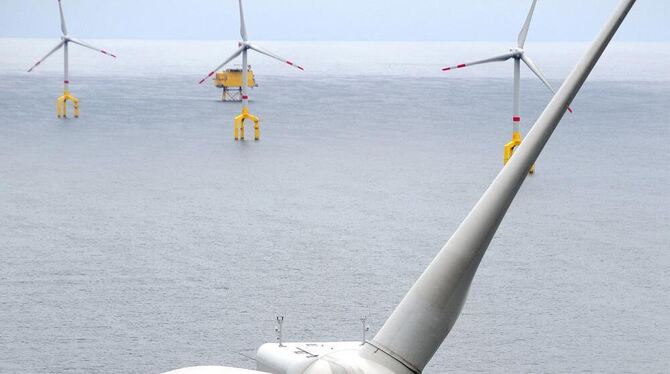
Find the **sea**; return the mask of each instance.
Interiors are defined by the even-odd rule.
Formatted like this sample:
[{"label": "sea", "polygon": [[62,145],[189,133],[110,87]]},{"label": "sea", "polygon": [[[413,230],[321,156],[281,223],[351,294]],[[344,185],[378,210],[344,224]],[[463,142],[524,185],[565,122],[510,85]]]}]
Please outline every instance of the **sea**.
[{"label": "sea", "polygon": [[[504,53],[510,48],[506,43],[262,42],[258,44],[305,67],[304,72],[258,54],[249,55],[258,86],[250,91],[250,112],[261,117],[261,139],[234,140],[232,118],[240,112],[240,103],[225,103],[212,81],[197,82],[236,49],[235,41],[89,40],[119,56],[115,59],[74,45],[70,47],[70,91],[81,100],[81,118],[56,119],[56,98],[62,94],[62,52],[58,52],[30,74],[26,70],[56,44],[58,39],[0,39],[0,373],[156,373],[193,365],[222,365],[255,369],[254,352],[263,343],[276,341],[275,316],[284,316],[284,341],[363,340],[362,316],[366,318],[373,336],[502,168],[503,145],[510,139],[512,110],[512,65],[510,61],[442,73],[444,66]],[[536,163],[536,173],[526,179],[483,259],[460,319],[426,369],[425,373],[668,373],[670,358],[670,43],[614,43],[605,53]],[[587,47],[586,43],[527,43],[526,51],[557,89]],[[551,93],[523,66],[522,71],[522,133],[527,132],[551,98]]]}]

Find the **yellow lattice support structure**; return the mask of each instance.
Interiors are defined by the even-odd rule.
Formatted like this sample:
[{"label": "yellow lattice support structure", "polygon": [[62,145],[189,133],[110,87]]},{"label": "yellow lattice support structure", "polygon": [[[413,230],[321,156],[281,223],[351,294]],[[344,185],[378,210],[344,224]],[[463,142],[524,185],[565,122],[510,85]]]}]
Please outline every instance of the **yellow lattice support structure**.
[{"label": "yellow lattice support structure", "polygon": [[242,111],[239,115],[235,117],[234,122],[234,136],[235,140],[244,140],[245,136],[245,129],[244,120],[251,120],[254,124],[254,140],[260,140],[260,122],[259,118],[249,113],[248,107],[244,106]]},{"label": "yellow lattice support structure", "polygon": [[72,101],[74,108],[74,117],[77,118],[79,117],[79,99],[71,95],[70,91],[64,91],[63,95],[57,99],[57,114],[58,118],[67,118],[67,101]]}]

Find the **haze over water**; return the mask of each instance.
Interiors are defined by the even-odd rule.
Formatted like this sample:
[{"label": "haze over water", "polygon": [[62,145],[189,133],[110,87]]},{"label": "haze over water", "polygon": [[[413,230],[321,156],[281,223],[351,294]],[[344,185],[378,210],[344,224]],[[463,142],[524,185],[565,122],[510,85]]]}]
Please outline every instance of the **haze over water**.
[{"label": "haze over water", "polygon": [[[54,101],[62,92],[62,54],[56,54],[31,75],[24,72],[58,40],[0,39],[0,271],[0,373],[155,373],[184,366],[210,364],[253,368],[256,364],[239,353],[251,355],[260,344],[274,340],[274,314],[284,314],[286,341],[360,340],[360,316],[367,314],[374,334],[501,169],[502,145],[509,140],[511,124],[512,62],[447,73],[439,71],[445,65],[505,52],[510,45],[498,43],[260,43],[264,46],[305,66],[304,73],[252,53],[250,61],[260,86],[252,91],[251,111],[261,117],[262,141],[233,142],[232,118],[240,111],[239,103],[220,103],[220,90],[196,82],[234,50],[235,42],[91,41],[120,55],[117,61],[81,48],[71,47],[71,92],[81,99],[81,119],[58,120]],[[663,373],[670,365],[670,191],[668,107],[670,100],[670,44],[613,44],[575,100],[575,114],[565,116],[510,209],[479,269],[462,316],[425,372],[574,372]],[[557,88],[579,57],[586,45],[528,43],[527,51]],[[551,97],[539,81],[522,70],[522,129],[525,134]]]}]

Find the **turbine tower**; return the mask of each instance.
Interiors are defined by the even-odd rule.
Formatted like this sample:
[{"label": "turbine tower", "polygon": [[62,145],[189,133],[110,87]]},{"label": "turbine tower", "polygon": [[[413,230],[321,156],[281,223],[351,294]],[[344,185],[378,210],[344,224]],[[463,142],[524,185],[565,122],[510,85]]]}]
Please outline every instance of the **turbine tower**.
[{"label": "turbine tower", "polygon": [[296,65],[292,62],[288,60],[248,42],[242,0],[239,0],[240,28],[240,32],[242,40],[238,43],[238,50],[213,70],[198,83],[201,84],[208,78],[215,74],[216,72],[241,54],[242,56],[242,83],[241,87],[242,93],[242,111],[234,120],[234,136],[235,140],[244,140],[245,135],[244,120],[251,120],[254,124],[254,139],[259,141],[260,135],[260,122],[259,118],[249,113],[248,104],[247,82],[248,80],[248,51],[253,50],[259,53],[285,63],[298,69],[305,70],[300,66]]},{"label": "turbine tower", "polygon": [[57,99],[57,114],[58,118],[67,117],[67,102],[68,100],[72,102],[74,106],[74,117],[79,118],[79,100],[70,93],[69,88],[69,44],[70,42],[115,58],[115,55],[107,51],[100,49],[82,41],[69,36],[67,29],[64,15],[61,0],[58,0],[62,35],[61,40],[56,46],[41,59],[34,64],[27,72],[31,72],[51,55],[61,48],[64,50],[64,92],[62,96]]},{"label": "turbine tower", "polygon": [[[421,374],[451,330],[460,314],[476,271],[507,211],[528,174],[528,170],[537,159],[573,100],[632,7],[636,0],[622,0],[603,28],[534,124],[524,142],[517,148],[516,155],[502,169],[448,241],[408,292],[376,335],[361,346],[359,342],[311,343],[266,343],[259,348],[257,355],[258,371],[218,366],[203,366],[186,368],[172,371],[167,374],[255,374],[262,373],[285,374]],[[476,346],[467,350],[476,356]]]},{"label": "turbine tower", "polygon": [[[533,0],[531,7],[524,24],[518,36],[517,45],[504,54],[485,59],[446,67],[441,70],[445,71],[449,71],[453,69],[458,69],[475,65],[496,62],[506,61],[510,59],[514,59],[514,94],[513,98],[512,137],[511,141],[505,144],[504,149],[504,165],[508,162],[516,148],[520,145],[522,140],[520,130],[521,115],[520,114],[520,67],[522,60],[527,66],[542,82],[551,92],[555,94],[555,90],[543,75],[535,63],[529,58],[525,52],[524,47],[537,0]],[[530,169],[530,173],[534,173],[534,165]],[[568,111],[572,112],[572,108],[568,108]]]}]

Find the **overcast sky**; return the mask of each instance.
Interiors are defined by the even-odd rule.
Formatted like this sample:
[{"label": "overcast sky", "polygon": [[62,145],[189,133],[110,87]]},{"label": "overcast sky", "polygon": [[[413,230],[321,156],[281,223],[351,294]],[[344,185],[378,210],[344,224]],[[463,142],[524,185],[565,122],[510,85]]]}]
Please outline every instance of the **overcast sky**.
[{"label": "overcast sky", "polygon": [[[514,40],[530,6],[531,0],[472,0],[466,1],[444,0],[342,0],[328,1],[306,0],[245,0],[245,10],[250,38],[260,40],[328,41],[333,40],[354,41],[505,41]],[[70,33],[83,38],[184,39],[239,39],[239,25],[236,0],[63,0]],[[586,41],[591,40],[620,0],[539,0],[528,41]],[[0,0],[0,37],[58,37],[59,31],[57,0]],[[670,41],[670,0],[639,0],[616,38],[623,41]]]}]

